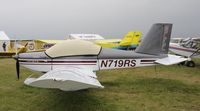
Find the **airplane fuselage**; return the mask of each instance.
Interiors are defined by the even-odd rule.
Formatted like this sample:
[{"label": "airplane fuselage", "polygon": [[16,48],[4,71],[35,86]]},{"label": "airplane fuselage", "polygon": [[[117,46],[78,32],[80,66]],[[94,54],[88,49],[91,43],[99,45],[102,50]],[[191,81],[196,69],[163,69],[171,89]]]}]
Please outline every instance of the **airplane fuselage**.
[{"label": "airplane fuselage", "polygon": [[101,70],[111,69],[122,68],[130,68],[146,66],[150,66],[155,65],[154,60],[155,62],[156,58],[136,59],[63,59],[59,58],[61,59],[19,59],[20,64],[27,68],[28,68],[35,71],[43,72],[47,72],[54,69],[62,67],[74,67],[78,66],[79,67],[86,68],[88,67],[96,71]]},{"label": "airplane fuselage", "polygon": [[178,44],[170,44],[169,50],[174,53],[178,55],[185,56],[185,57],[200,58],[200,52],[198,51],[197,50],[197,49],[188,48],[181,46]]}]

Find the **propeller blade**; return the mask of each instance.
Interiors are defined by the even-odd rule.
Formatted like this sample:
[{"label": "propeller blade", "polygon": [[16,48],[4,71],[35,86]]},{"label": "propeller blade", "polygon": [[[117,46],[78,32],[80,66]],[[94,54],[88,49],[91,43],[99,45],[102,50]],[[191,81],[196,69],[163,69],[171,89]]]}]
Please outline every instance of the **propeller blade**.
[{"label": "propeller blade", "polygon": [[20,63],[19,65],[19,60],[17,60],[16,63],[16,65],[17,77],[19,80],[19,69]]},{"label": "propeller blade", "polygon": [[15,56],[16,62],[16,67],[17,77],[19,80],[20,67],[19,61],[17,56],[16,58]]}]

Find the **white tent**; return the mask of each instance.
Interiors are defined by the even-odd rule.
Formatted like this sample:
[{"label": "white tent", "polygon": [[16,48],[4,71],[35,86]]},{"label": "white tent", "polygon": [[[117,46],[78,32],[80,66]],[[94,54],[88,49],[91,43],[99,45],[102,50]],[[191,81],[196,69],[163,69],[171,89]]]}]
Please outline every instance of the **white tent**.
[{"label": "white tent", "polygon": [[[8,36],[6,35],[4,31],[0,31],[0,52],[7,52],[8,51],[8,47],[10,44],[10,40]],[[5,49],[4,47],[5,45]]]},{"label": "white tent", "polygon": [[0,40],[10,40],[8,36],[6,35],[4,31],[0,31]]}]

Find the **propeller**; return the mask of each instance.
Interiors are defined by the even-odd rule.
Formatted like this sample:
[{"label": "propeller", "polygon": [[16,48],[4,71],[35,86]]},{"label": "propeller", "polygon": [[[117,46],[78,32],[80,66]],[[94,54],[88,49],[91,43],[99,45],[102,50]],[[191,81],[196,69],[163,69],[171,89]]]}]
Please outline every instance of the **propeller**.
[{"label": "propeller", "polygon": [[17,58],[19,58],[17,54],[14,58],[15,58],[16,62],[16,66],[17,78],[19,79],[20,68],[19,59]]}]

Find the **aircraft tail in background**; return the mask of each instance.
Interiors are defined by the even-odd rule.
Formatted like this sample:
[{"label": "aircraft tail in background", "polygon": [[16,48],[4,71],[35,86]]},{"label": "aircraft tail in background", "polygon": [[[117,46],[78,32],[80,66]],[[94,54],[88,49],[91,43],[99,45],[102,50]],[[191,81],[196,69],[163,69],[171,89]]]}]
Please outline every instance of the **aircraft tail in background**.
[{"label": "aircraft tail in background", "polygon": [[124,37],[120,43],[120,46],[125,46],[134,45],[138,45],[141,37],[142,32],[128,32]]}]

